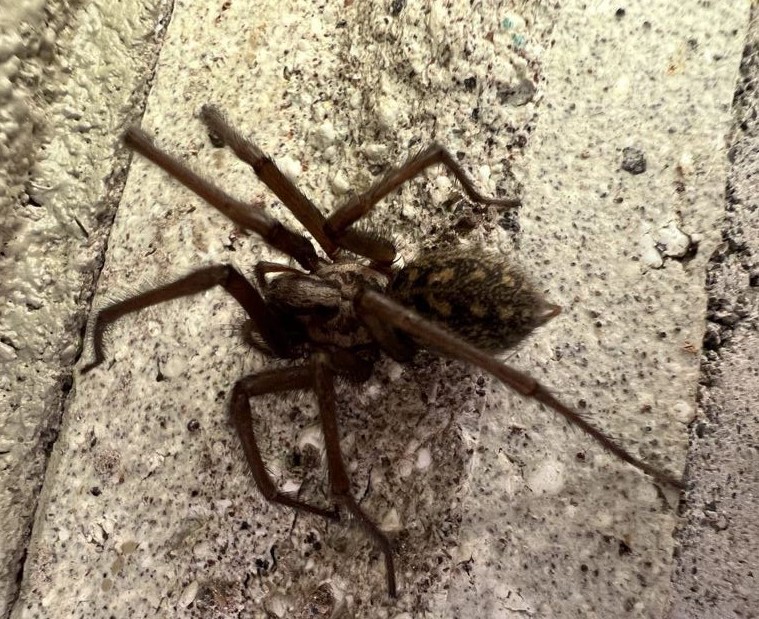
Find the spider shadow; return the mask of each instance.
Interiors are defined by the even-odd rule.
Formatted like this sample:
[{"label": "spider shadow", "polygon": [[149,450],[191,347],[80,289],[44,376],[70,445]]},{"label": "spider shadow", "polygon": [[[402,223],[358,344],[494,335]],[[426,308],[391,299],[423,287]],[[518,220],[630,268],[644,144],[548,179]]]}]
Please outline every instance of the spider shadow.
[{"label": "spider shadow", "polygon": [[[464,493],[480,417],[485,406],[488,380],[465,364],[421,352],[413,362],[402,366],[388,359],[379,362],[371,379],[363,385],[342,385],[338,387],[338,409],[344,457],[351,476],[353,494],[367,512],[394,538],[403,588],[420,599],[441,588],[453,568],[453,558],[463,513],[461,497]],[[346,550],[346,564],[336,568],[344,573],[367,574],[372,589],[384,587],[384,581],[367,567],[366,549],[381,566],[381,557],[356,527],[332,527],[335,538],[351,538]]]}]

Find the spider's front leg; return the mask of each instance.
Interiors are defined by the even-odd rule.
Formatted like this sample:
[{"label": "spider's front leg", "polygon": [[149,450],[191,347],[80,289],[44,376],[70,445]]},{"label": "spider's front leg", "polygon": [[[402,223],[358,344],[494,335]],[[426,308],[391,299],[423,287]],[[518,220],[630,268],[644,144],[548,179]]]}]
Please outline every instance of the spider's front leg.
[{"label": "spider's front leg", "polygon": [[272,312],[261,295],[244,277],[240,272],[230,265],[216,265],[200,269],[174,282],[144,292],[101,309],[96,315],[93,331],[93,345],[96,359],[81,370],[84,375],[102,363],[105,359],[104,338],[108,326],[123,316],[163,302],[199,293],[218,285],[230,293],[247,312],[256,330],[274,355],[281,357],[289,357],[292,346],[282,320]]},{"label": "spider's front leg", "polygon": [[433,143],[400,166],[391,168],[382,178],[365,192],[354,196],[348,202],[337,209],[327,218],[325,230],[338,245],[355,253],[368,257],[381,264],[391,264],[395,257],[395,251],[388,255],[386,247],[384,254],[377,251],[362,238],[352,238],[350,226],[369,213],[378,202],[390,193],[431,166],[441,164],[460,182],[467,195],[475,202],[510,208],[518,207],[522,202],[517,198],[495,198],[484,195],[476,187],[463,168],[449,151],[439,143]]},{"label": "spider's front leg", "polygon": [[390,242],[359,230],[344,230],[338,244],[326,228],[326,219],[307,196],[284,174],[280,171],[272,159],[265,154],[256,144],[245,138],[230,123],[219,109],[212,105],[204,105],[200,114],[201,119],[215,136],[232,149],[239,158],[250,166],[258,177],[282,202],[311,234],[330,258],[335,258],[340,248],[350,249],[354,247],[365,248],[368,253],[362,254],[391,263],[396,252]]},{"label": "spider's front leg", "polygon": [[231,406],[231,417],[239,436],[256,485],[267,500],[324,517],[330,519],[338,519],[338,513],[300,500],[278,490],[267,471],[256,442],[249,398],[268,393],[313,389],[317,398],[327,457],[330,492],[337,502],[347,509],[365,531],[381,549],[385,558],[388,592],[393,598],[397,594],[392,546],[388,538],[361,508],[351,494],[351,486],[342,457],[336,411],[334,381],[334,370],[360,381],[369,377],[368,365],[342,350],[343,356],[317,352],[308,365],[270,370],[246,377],[237,382],[233,390]]},{"label": "spider's front leg", "polygon": [[194,171],[178,159],[155,145],[149,136],[139,128],[134,127],[127,130],[124,136],[124,143],[131,148],[160,167],[242,228],[256,232],[270,245],[295,259],[299,264],[308,270],[313,270],[320,263],[311,242],[302,235],[294,232],[269,216],[260,209],[237,200]]}]

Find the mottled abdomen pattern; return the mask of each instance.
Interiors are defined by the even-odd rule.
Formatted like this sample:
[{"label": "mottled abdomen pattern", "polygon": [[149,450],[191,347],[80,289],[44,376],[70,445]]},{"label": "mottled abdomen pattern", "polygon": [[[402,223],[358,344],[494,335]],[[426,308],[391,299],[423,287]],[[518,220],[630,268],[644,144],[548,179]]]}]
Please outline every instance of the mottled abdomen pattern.
[{"label": "mottled abdomen pattern", "polygon": [[548,303],[521,269],[503,256],[498,254],[459,250],[445,251],[437,250],[419,256],[396,274],[387,291],[396,300],[427,318],[443,324],[478,347],[491,351],[504,350],[513,346],[537,327],[545,323],[559,312],[559,307]]}]

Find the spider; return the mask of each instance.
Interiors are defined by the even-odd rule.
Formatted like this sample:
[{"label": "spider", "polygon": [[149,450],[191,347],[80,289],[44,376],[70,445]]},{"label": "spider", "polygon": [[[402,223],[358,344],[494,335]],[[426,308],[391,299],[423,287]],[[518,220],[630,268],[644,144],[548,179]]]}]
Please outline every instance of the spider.
[{"label": "spider", "polygon": [[[396,250],[390,240],[354,226],[385,196],[432,165],[443,164],[473,201],[505,208],[517,207],[519,200],[486,197],[478,191],[461,166],[444,147],[434,143],[401,166],[392,168],[374,185],[325,217],[256,145],[244,138],[215,106],[203,105],[200,114],[214,145],[230,147],[292,213],[322,249],[320,256],[308,238],[273,219],[260,207],[238,201],[157,146],[140,128],[130,128],[123,137],[127,146],[153,162],[244,229],[257,233],[270,245],[292,259],[302,268],[269,262],[256,264],[253,284],[234,267],[226,264],[203,267],[180,279],[107,306],[97,313],[93,325],[94,360],[81,370],[86,374],[105,360],[104,337],[108,326],[123,316],[147,307],[222,286],[248,313],[242,332],[248,344],[269,356],[300,362],[239,378],[231,392],[230,413],[256,486],[268,501],[337,521],[342,507],[348,512],[384,554],[388,595],[397,596],[393,543],[351,495],[351,485],[341,454],[334,382],[337,375],[359,383],[368,380],[381,353],[407,363],[421,347],[469,363],[490,373],[512,389],[549,407],[591,436],[606,450],[662,483],[682,489],[681,481],[632,455],[529,376],[500,362],[495,355],[513,346],[561,311],[546,300],[522,270],[501,256],[472,250],[428,251],[400,269],[396,264]],[[324,437],[330,493],[336,503],[331,509],[304,501],[277,488],[261,457],[252,421],[250,399],[257,395],[309,389],[315,393]]]}]

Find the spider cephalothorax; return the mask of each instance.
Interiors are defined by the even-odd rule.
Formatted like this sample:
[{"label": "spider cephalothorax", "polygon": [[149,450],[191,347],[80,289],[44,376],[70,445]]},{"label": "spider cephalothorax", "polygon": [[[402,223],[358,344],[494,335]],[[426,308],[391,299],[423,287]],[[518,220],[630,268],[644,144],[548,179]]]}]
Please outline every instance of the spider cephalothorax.
[{"label": "spider cephalothorax", "polygon": [[327,217],[253,144],[241,136],[214,107],[204,106],[200,114],[217,146],[228,145],[282,201],[316,241],[327,259],[319,256],[309,238],[284,226],[259,207],[236,200],[158,147],[139,129],[130,129],[124,137],[127,145],[154,162],[243,228],[255,232],[302,267],[260,262],[255,269],[255,285],[229,264],[201,268],[173,282],[120,301],[97,312],[93,327],[94,361],[81,370],[86,373],[104,361],[104,335],[109,324],[123,316],[155,304],[222,286],[248,314],[245,331],[249,343],[270,356],[301,361],[238,379],[232,391],[230,411],[255,483],[267,500],[331,519],[337,519],[338,509],[315,505],[278,490],[261,456],[252,420],[250,399],[261,394],[310,389],[316,395],[324,437],[331,494],[382,550],[385,558],[388,592],[397,594],[392,542],[355,500],[341,454],[334,385],[335,375],[366,381],[382,351],[401,361],[409,358],[421,347],[470,363],[486,371],[521,394],[541,402],[593,437],[602,447],[661,482],[681,488],[680,480],[636,458],[530,377],[500,362],[491,353],[509,348],[559,312],[559,307],[549,304],[521,270],[502,256],[463,249],[424,252],[405,267],[394,270],[396,254],[392,241],[353,227],[383,197],[433,164],[442,164],[456,177],[471,200],[506,208],[517,206],[518,200],[487,198],[476,190],[458,162],[441,146],[433,144],[400,167],[392,169],[375,184]]},{"label": "spider cephalothorax", "polygon": [[356,314],[353,301],[357,293],[363,289],[382,291],[386,288],[388,279],[386,275],[363,264],[355,262],[338,262],[319,267],[312,275],[293,271],[280,274],[264,285],[264,295],[274,308],[294,316],[301,326],[304,341],[319,345],[330,345],[347,349],[369,345],[372,341],[371,334]]}]

